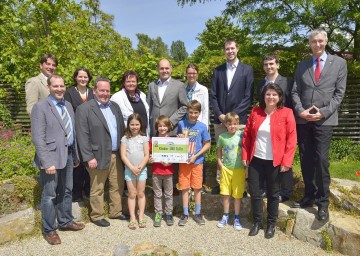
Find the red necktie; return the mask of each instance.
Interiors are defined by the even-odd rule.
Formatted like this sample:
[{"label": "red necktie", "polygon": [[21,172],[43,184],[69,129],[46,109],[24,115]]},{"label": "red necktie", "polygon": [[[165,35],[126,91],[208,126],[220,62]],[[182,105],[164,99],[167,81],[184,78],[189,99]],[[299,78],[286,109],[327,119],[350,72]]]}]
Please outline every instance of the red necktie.
[{"label": "red necktie", "polygon": [[318,81],[320,77],[321,71],[321,61],[320,57],[318,58],[317,59],[317,63],[314,73],[315,81],[317,85],[318,83]]}]

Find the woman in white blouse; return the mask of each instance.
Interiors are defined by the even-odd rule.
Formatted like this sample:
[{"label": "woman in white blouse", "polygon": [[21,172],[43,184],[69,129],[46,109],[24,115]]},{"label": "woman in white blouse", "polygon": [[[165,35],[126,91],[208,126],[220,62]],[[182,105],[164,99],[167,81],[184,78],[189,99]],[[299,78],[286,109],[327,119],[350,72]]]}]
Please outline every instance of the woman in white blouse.
[{"label": "woman in white blouse", "polygon": [[186,92],[188,101],[195,100],[199,101],[201,105],[201,112],[199,117],[198,120],[199,121],[203,123],[209,128],[209,96],[208,89],[204,86],[198,83],[197,80],[199,71],[197,66],[193,63],[191,63],[187,66],[186,71],[186,79],[187,77]]},{"label": "woman in white blouse", "polygon": [[135,71],[131,70],[126,70],[122,77],[122,82],[124,86],[121,90],[117,92],[112,96],[110,100],[116,102],[119,106],[121,110],[126,128],[128,117],[134,113],[138,113],[142,119],[144,126],[144,131],[149,137],[149,107],[146,100],[146,95],[137,88],[138,82],[138,75]]}]

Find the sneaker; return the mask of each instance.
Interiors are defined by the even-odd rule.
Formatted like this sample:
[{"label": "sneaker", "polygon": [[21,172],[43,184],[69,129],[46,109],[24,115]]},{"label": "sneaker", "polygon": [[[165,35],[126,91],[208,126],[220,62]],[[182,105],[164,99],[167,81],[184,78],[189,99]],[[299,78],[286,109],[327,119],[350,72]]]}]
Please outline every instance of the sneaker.
[{"label": "sneaker", "polygon": [[174,224],[173,215],[171,214],[166,214],[166,223],[168,226],[172,226]]},{"label": "sneaker", "polygon": [[197,224],[200,225],[205,225],[205,222],[201,214],[196,214],[195,216],[194,214],[194,219]]},{"label": "sneaker", "polygon": [[161,222],[162,216],[160,213],[156,213],[154,220],[153,226],[155,227],[159,227],[161,226]]},{"label": "sneaker", "polygon": [[227,215],[223,215],[221,220],[217,223],[217,227],[222,228],[226,226],[228,222],[229,218],[229,216]]},{"label": "sneaker", "polygon": [[234,224],[233,225],[234,229],[238,231],[242,230],[242,226],[239,219],[237,218],[234,219]]},{"label": "sneaker", "polygon": [[186,223],[188,219],[188,215],[181,215],[180,219],[178,223],[179,226],[185,226]]}]

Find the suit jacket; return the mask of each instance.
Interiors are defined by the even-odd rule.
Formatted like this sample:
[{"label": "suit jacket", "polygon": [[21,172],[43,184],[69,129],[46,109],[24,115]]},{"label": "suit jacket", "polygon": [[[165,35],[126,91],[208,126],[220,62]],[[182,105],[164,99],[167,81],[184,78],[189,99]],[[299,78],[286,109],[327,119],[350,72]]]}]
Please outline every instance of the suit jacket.
[{"label": "suit jacket", "polygon": [[169,134],[175,136],[176,134],[178,122],[183,119],[184,115],[186,114],[187,104],[188,103],[186,95],[185,87],[183,83],[177,80],[170,78],[169,83],[165,91],[162,101],[159,100],[158,87],[159,81],[154,82],[150,83],[148,87],[147,102],[149,106],[149,111],[150,115],[149,118],[151,133],[153,137],[156,133],[155,124],[156,118],[162,115],[168,116],[174,128]]},{"label": "suit jacket", "polygon": [[[292,109],[292,101],[291,92],[294,81],[292,78],[290,78],[284,77],[279,74],[275,80],[275,83],[280,86],[284,94],[284,106]],[[257,86],[257,89],[259,101],[260,101],[261,94],[262,90],[265,85],[266,81],[265,79],[261,80],[260,80]]]},{"label": "suit jacket", "polygon": [[253,71],[252,67],[243,63],[239,62],[231,84],[228,90],[227,82],[226,69],[226,63],[219,66],[213,71],[212,81],[210,101],[215,117],[214,118],[214,123],[219,124],[220,122],[218,118],[221,114],[225,114],[229,112],[234,112],[239,115],[241,124],[246,124],[247,116],[247,111],[252,103],[253,95]]},{"label": "suit jacket", "polygon": [[316,124],[323,125],[338,125],[338,108],[340,105],[345,94],[347,77],[347,65],[345,60],[337,56],[328,54],[327,57],[324,68],[321,73],[318,84],[315,83],[312,58],[307,59],[299,63],[296,68],[294,85],[292,91],[292,97],[294,109],[296,116],[296,122],[299,124],[307,124],[306,120],[299,117],[299,114],[313,105],[319,108],[321,113],[323,114],[325,118],[316,122]]},{"label": "suit jacket", "polygon": [[[74,110],[74,112],[76,112],[76,108],[80,105],[83,104],[82,98],[81,97],[75,86],[72,87],[66,90],[64,97],[68,102],[70,102]],[[93,90],[90,88],[86,88],[88,89],[87,100],[88,101],[95,98],[94,97]]]},{"label": "suit jacket", "polygon": [[[63,121],[58,111],[49,97],[36,103],[32,109],[31,116],[31,126],[32,140],[36,148],[36,152],[34,162],[34,166],[39,168],[44,169],[54,165],[56,169],[61,169],[65,168],[67,162],[68,152],[66,133]],[[74,163],[79,163],[79,158],[76,141],[75,122],[73,108],[69,102],[65,101],[66,108],[70,115],[73,126],[74,143],[73,146],[73,159]]]},{"label": "suit jacket", "polygon": [[49,91],[46,78],[45,78],[43,74],[40,73],[38,76],[30,78],[26,83],[25,85],[26,101],[27,108],[26,109],[28,114],[31,115],[32,109],[35,104],[49,95]]},{"label": "suit jacket", "polygon": [[[284,107],[276,110],[270,117],[270,133],[272,146],[273,160],[273,166],[275,167],[280,165],[291,168],[296,148],[297,141],[296,126],[293,111],[288,108]],[[256,144],[256,137],[260,126],[264,121],[267,116],[264,110],[259,107],[254,107],[251,113],[245,129],[242,144],[242,160],[247,160],[250,162],[254,156]]]},{"label": "suit jacket", "polygon": [[[79,151],[86,166],[88,166],[88,161],[95,158],[98,164],[97,169],[104,170],[109,170],[112,151],[112,144],[110,131],[105,118],[96,100],[93,99],[82,104],[77,108],[76,115],[76,130],[78,138]],[[121,111],[119,107],[116,103],[111,101],[110,108],[113,114],[115,115],[117,124],[117,133],[119,148],[121,139],[124,135],[125,127]]]}]

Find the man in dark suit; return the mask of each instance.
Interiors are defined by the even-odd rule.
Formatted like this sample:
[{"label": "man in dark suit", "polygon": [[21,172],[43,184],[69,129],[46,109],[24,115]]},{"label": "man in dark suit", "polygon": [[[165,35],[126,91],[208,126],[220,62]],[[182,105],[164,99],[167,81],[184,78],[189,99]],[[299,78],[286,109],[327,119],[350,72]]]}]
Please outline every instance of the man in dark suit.
[{"label": "man in dark suit", "polygon": [[32,110],[31,116],[32,140],[35,146],[36,150],[34,166],[40,168],[40,177],[42,189],[41,204],[42,221],[44,237],[48,243],[53,245],[62,243],[56,231],[56,219],[61,230],[82,230],[85,226],[81,223],[73,222],[72,206],[73,166],[79,163],[74,126],[75,122],[74,117],[74,113],[71,104],[64,100],[64,96],[66,89],[63,77],[56,75],[52,75],[47,79],[49,96],[35,104]]},{"label": "man in dark suit", "polygon": [[[265,78],[259,81],[257,88],[257,94],[259,98],[263,89],[266,85],[270,83],[274,83],[278,85],[282,89],[284,96],[284,106],[292,109],[292,104],[291,91],[293,84],[294,79],[281,76],[278,72],[280,66],[279,59],[277,54],[270,53],[263,57],[263,68],[266,74]],[[292,167],[288,171],[281,173],[281,181],[280,202],[286,202],[290,197],[292,192],[293,178]]]},{"label": "man in dark suit", "polygon": [[156,135],[155,124],[156,118],[162,115],[168,116],[173,126],[173,130],[168,134],[175,136],[177,131],[177,125],[179,121],[183,119],[184,115],[186,114],[187,98],[184,84],[181,82],[172,78],[171,77],[172,67],[170,63],[167,59],[163,59],[158,63],[157,70],[159,74],[159,78],[157,81],[150,83],[148,87],[147,102],[149,106],[149,120],[151,133],[151,137]]},{"label": "man in dark suit", "polygon": [[[241,63],[237,57],[238,49],[236,41],[233,39],[227,39],[224,43],[224,51],[227,62],[217,67],[213,72],[212,81],[210,101],[214,114],[214,123],[215,139],[217,141],[220,134],[227,131],[224,122],[226,113],[230,112],[234,112],[238,114],[240,118],[240,123],[239,128],[244,128],[247,120],[247,112],[252,102],[253,96],[253,70],[251,66]],[[212,193],[218,194],[220,190],[218,185],[213,189]],[[217,170],[217,180],[219,184],[220,175],[219,170]]]},{"label": "man in dark suit", "polygon": [[298,141],[303,179],[305,184],[305,194],[302,200],[295,202],[294,207],[303,207],[312,206],[314,198],[318,208],[318,219],[326,222],[329,218],[328,207],[329,203],[330,185],[329,161],[328,156],[333,130],[333,126],[338,125],[338,109],[341,103],[345,93],[347,76],[347,65],[345,60],[337,56],[329,54],[325,50],[328,41],[327,34],[324,30],[317,29],[310,32],[309,41],[312,54],[311,58],[304,60],[298,64],[295,75],[295,80],[292,92],[293,105],[296,116]]},{"label": "man in dark suit", "polygon": [[41,72],[38,76],[30,78],[25,85],[27,112],[30,116],[33,107],[36,103],[42,99],[46,98],[49,94],[47,83],[47,78],[54,73],[58,65],[58,62],[55,56],[51,54],[44,54],[40,60],[40,68]]},{"label": "man in dark suit", "polygon": [[79,106],[76,112],[76,130],[78,138],[81,155],[90,177],[90,203],[91,209],[90,218],[93,223],[101,227],[106,227],[110,225],[108,221],[104,219],[104,187],[107,180],[109,181],[109,197],[110,201],[109,218],[124,220],[130,217],[122,213],[122,202],[121,197],[124,187],[124,178],[123,165],[121,161],[119,147],[121,139],[124,134],[125,128],[121,111],[118,105],[110,100],[110,80],[103,78],[96,78],[94,86],[94,94],[95,98]]}]

